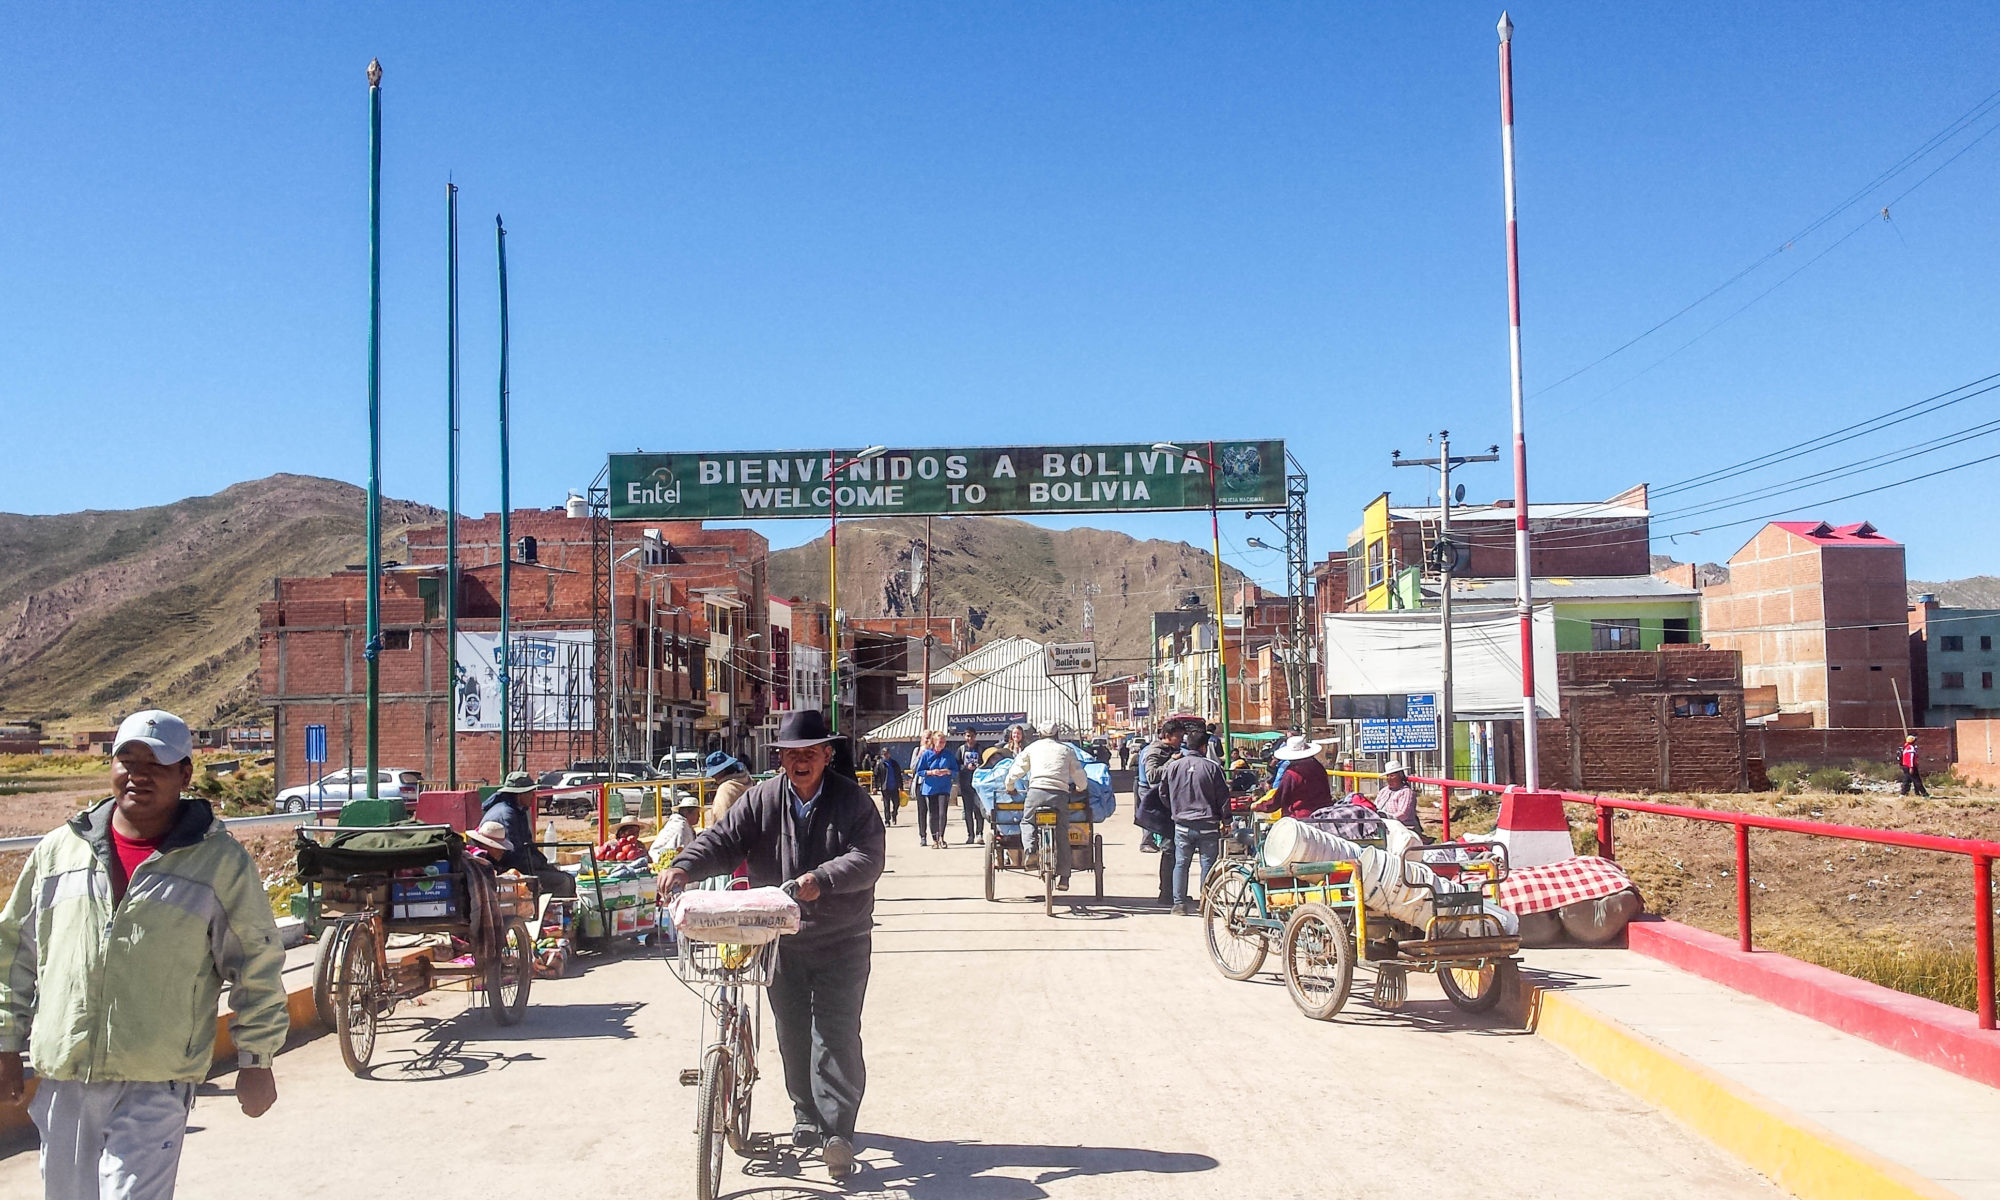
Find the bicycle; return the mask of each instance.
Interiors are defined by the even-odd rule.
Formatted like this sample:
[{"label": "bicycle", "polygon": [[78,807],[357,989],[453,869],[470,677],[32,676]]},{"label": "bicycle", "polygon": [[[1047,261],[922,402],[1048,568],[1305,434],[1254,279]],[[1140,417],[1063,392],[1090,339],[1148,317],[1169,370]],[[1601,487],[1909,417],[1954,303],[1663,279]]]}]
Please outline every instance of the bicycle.
[{"label": "bicycle", "polygon": [[[724,1145],[745,1158],[769,1152],[773,1139],[769,1133],[753,1133],[749,1128],[752,1094],[758,1076],[757,1047],[762,1035],[763,989],[769,985],[776,959],[777,939],[755,945],[701,942],[682,932],[674,968],[683,985],[700,995],[715,1020],[702,1052],[701,1066],[680,1071],[681,1085],[697,1087],[697,1200],[714,1200],[721,1185]],[[797,882],[787,880],[781,890],[796,899]],[[754,993],[754,1004],[746,992]]]}]

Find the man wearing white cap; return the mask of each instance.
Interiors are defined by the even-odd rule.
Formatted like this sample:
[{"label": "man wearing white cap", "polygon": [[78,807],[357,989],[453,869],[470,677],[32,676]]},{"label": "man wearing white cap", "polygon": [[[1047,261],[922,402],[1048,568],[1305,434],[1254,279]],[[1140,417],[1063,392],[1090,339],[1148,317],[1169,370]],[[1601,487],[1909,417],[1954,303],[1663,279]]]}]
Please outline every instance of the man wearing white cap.
[{"label": "man wearing white cap", "polygon": [[289,1032],[281,942],[255,861],[225,830],[204,801],[182,795],[192,777],[191,738],[184,721],[169,713],[150,709],[127,718],[113,743],[112,797],[70,819],[37,845],[0,916],[0,1103],[18,1102],[23,1090],[22,1050],[40,1079],[29,1110],[41,1134],[41,1163],[46,1197],[171,1198],[194,1090],[212,1068],[219,991],[228,983],[237,1066],[236,1099],[247,1116],[260,1117],[277,1099],[271,1064]]}]

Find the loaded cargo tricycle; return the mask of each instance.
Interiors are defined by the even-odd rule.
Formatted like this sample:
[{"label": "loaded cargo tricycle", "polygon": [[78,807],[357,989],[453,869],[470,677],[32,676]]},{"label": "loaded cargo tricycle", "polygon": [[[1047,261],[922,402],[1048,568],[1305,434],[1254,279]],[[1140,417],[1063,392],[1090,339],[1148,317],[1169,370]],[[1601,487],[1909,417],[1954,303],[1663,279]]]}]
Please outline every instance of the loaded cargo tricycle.
[{"label": "loaded cargo tricycle", "polygon": [[[336,1032],[344,1062],[358,1076],[372,1059],[378,1022],[404,1001],[419,996],[443,980],[471,978],[484,990],[494,1018],[504,1026],[519,1022],[526,1011],[536,945],[528,923],[536,911],[532,879],[497,875],[488,862],[466,853],[460,834],[444,825],[399,825],[376,827],[306,826],[297,831],[298,880],[306,891],[306,908],[320,924],[312,990],[319,1017]],[[443,935],[451,954],[411,955],[391,964],[386,942],[394,934]]]},{"label": "loaded cargo tricycle", "polygon": [[[985,899],[996,901],[996,879],[1000,871],[1016,871],[1041,878],[1045,915],[1052,915],[1059,871],[1055,843],[1057,820],[1055,811],[1046,807],[1035,810],[1035,853],[1024,853],[1021,823],[1023,800],[1005,796],[995,803],[987,826],[984,875]],[[1071,872],[1092,872],[1096,899],[1104,896],[1103,838],[1095,832],[1089,797],[1082,792],[1068,797]],[[1002,833],[1002,821],[1015,828],[1014,833]]]}]

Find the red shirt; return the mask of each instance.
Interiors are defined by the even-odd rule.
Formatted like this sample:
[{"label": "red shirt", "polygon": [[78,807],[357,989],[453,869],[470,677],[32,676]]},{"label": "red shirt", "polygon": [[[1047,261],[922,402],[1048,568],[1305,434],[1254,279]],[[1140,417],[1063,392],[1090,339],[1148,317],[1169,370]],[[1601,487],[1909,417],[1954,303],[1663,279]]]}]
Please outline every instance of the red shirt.
[{"label": "red shirt", "polygon": [[164,838],[148,841],[129,840],[118,832],[114,825],[110,830],[114,851],[111,874],[114,904],[121,903],[133,870],[154,853],[163,842]]}]

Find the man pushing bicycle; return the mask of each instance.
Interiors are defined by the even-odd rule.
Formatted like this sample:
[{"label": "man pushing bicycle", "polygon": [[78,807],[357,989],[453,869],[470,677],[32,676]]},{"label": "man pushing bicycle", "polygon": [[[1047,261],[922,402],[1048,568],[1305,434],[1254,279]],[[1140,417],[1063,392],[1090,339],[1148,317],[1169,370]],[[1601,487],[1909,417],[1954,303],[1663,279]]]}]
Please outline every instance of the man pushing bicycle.
[{"label": "man pushing bicycle", "polygon": [[883,867],[885,834],[882,819],[858,782],[829,769],[834,741],[821,711],[805,710],[787,715],[772,745],[778,749],[782,774],[751,787],[717,822],[676,855],[657,883],[663,899],[695,881],[728,874],[744,862],[753,888],[795,882],[802,913],[798,933],[780,940],[769,995],[794,1116],[793,1143],[800,1151],[822,1146],[828,1172],[838,1181],[854,1171],[856,1122],[866,1080],[860,1025],[871,961],[875,885]]}]

